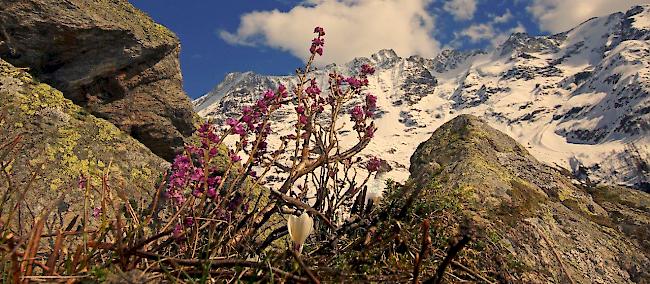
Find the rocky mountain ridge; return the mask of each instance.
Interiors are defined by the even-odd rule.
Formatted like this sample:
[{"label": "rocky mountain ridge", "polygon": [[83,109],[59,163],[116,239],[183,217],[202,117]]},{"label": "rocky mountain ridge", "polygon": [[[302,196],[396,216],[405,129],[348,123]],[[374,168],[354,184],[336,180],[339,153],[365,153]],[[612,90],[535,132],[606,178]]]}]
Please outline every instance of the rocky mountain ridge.
[{"label": "rocky mountain ridge", "polygon": [[[426,139],[439,125],[460,114],[476,114],[521,143],[538,159],[548,164],[568,169],[585,182],[629,185],[648,189],[650,174],[647,162],[650,157],[650,36],[650,5],[635,7],[627,11],[589,20],[569,31],[552,36],[533,36],[517,32],[494,50],[465,52],[446,50],[435,58],[399,57],[393,50],[383,50],[369,57],[357,58],[341,66],[332,64],[312,73],[323,83],[330,69],[349,75],[364,63],[372,64],[378,70],[370,79],[370,92],[378,96],[377,136],[364,153],[380,156],[388,161],[394,170],[384,177],[404,182],[408,176],[406,159],[418,143]],[[193,102],[199,114],[220,122],[229,116],[236,116],[239,108],[251,102],[265,90],[278,84],[293,85],[296,81],[295,76],[268,76],[247,72],[230,74],[210,92]],[[295,118],[279,115],[278,132],[287,131]]]}]

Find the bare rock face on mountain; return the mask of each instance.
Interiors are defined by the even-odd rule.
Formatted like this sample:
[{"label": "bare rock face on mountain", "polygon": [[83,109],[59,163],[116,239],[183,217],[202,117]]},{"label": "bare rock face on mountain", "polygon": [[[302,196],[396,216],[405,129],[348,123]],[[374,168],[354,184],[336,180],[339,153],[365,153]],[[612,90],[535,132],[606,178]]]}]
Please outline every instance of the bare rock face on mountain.
[{"label": "bare rock face on mountain", "polygon": [[[379,127],[366,153],[380,156],[391,164],[394,170],[384,176],[401,183],[408,178],[408,157],[419,143],[429,137],[434,129],[459,114],[465,113],[478,115],[525,146],[535,158],[543,162],[569,169],[584,182],[628,186],[650,190],[650,104],[650,3],[629,10],[591,19],[561,34],[536,36],[517,32],[493,50],[484,51],[443,50],[434,58],[415,56],[400,57],[392,50],[382,50],[366,57],[360,57],[341,65],[329,65],[311,73],[319,82],[327,82],[329,72],[335,71],[346,76],[354,75],[362,64],[370,64],[377,69],[369,78],[368,91],[378,97],[376,123]],[[201,115],[219,122],[236,113],[244,106],[252,102],[267,88],[272,88],[279,84],[292,85],[298,80],[298,76],[268,76],[247,72],[228,74],[220,84],[195,102],[196,111]],[[295,123],[289,119],[278,119],[281,128],[289,129]],[[352,135],[342,139],[357,139]]]},{"label": "bare rock face on mountain", "polygon": [[195,116],[188,98],[183,91],[178,56],[180,47],[177,37],[163,26],[155,23],[143,13],[124,0],[72,0],[68,1],[48,0],[30,0],[24,1],[0,0],[0,57],[17,67],[29,68],[29,72],[38,79],[62,91],[66,98],[83,107],[95,116],[106,119],[141,142],[158,155],[170,161],[182,146],[184,138],[193,133]]},{"label": "bare rock face on mountain", "polygon": [[[532,283],[648,283],[650,259],[648,236],[650,229],[650,194],[627,188],[585,188],[576,186],[560,172],[539,162],[513,139],[489,126],[483,121],[471,115],[461,115],[444,124],[434,132],[431,138],[419,146],[411,158],[411,180],[421,191],[413,208],[437,208],[431,216],[448,216],[446,230],[462,222],[470,222],[477,231],[473,241],[476,245],[467,257],[474,258],[485,271],[492,271],[493,277],[503,282]],[[407,192],[397,196],[409,196]]]},{"label": "bare rock face on mountain", "polygon": [[[109,193],[115,198],[137,201],[151,200],[156,193],[155,182],[169,164],[153,153],[142,144],[103,119],[97,118],[65,98],[60,91],[36,80],[30,74],[0,59],[0,169],[3,173],[0,178],[0,193],[4,205],[1,209],[9,208],[23,196],[22,208],[8,221],[8,212],[0,212],[3,218],[0,222],[8,222],[13,225],[29,224],[46,209],[52,209],[46,225],[46,231],[67,226],[75,215],[83,215],[84,210],[100,207]],[[87,185],[91,190],[85,191]]]}]

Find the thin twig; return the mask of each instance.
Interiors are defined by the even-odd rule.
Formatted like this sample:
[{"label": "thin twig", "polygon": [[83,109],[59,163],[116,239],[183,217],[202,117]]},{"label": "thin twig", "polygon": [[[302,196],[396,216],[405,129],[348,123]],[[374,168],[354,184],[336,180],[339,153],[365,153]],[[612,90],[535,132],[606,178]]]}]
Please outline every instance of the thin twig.
[{"label": "thin twig", "polygon": [[[143,251],[137,251],[136,255],[145,258],[158,261],[164,263],[168,263],[176,265],[197,267],[202,269],[204,266],[225,268],[228,267],[249,267],[253,268],[264,269],[267,267],[265,263],[232,258],[202,260],[198,259],[186,259],[174,258]],[[305,282],[309,282],[309,279],[292,274],[274,267],[270,267],[272,271],[284,277],[289,278],[295,281]]]},{"label": "thin twig", "polygon": [[560,265],[561,269],[569,281],[570,283],[575,284],[575,283],[568,272],[567,271],[565,266],[554,246],[548,239],[545,234],[542,230],[538,229],[540,233],[541,236],[549,246],[550,248]]},{"label": "thin twig", "polygon": [[446,256],[443,260],[441,264],[439,265],[435,275],[423,283],[427,284],[438,284],[442,282],[444,275],[445,271],[448,266],[459,252],[468,244],[471,239],[469,235],[465,235],[460,241],[449,249]]},{"label": "thin twig", "polygon": [[320,284],[320,281],[307,266],[303,261],[295,250],[289,249],[291,250],[289,250],[300,266],[305,272],[313,283]]},{"label": "thin twig", "polygon": [[426,257],[429,247],[431,243],[431,238],[429,234],[429,229],[430,227],[429,220],[423,220],[421,232],[422,233],[421,246],[420,252],[416,256],[413,275],[413,283],[415,284],[419,283],[418,280],[420,268],[422,260]]}]

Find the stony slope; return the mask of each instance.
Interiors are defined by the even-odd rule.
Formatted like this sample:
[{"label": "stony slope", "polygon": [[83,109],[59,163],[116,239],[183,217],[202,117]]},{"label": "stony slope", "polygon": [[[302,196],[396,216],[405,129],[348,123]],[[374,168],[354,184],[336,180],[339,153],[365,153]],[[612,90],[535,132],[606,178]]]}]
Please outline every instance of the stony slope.
[{"label": "stony slope", "polygon": [[[313,73],[323,81],[328,71],[335,69],[344,74],[352,74],[365,62],[377,67],[376,75],[370,77],[370,91],[378,96],[379,117],[376,122],[379,127],[374,140],[363,154],[379,155],[388,161],[394,170],[383,177],[403,181],[408,178],[408,158],[413,149],[443,123],[459,114],[465,113],[478,115],[525,146],[534,157],[548,164],[568,169],[584,181],[631,185],[641,188],[650,187],[650,173],[647,162],[650,158],[650,57],[650,6],[646,5],[623,12],[592,19],[567,32],[550,36],[532,36],[521,33],[514,34],[497,49],[487,52],[444,51],[435,58],[401,57],[391,50],[383,50],[368,57],[358,58],[341,66],[331,65]],[[247,72],[230,74],[210,92],[193,103],[200,115],[222,121],[228,116],[237,114],[240,107],[251,102],[267,88],[273,87],[279,83],[289,84],[297,82],[295,76],[267,76]],[[282,132],[292,125],[292,117],[279,115],[278,131]]]},{"label": "stony slope", "polygon": [[[416,212],[427,211],[419,218],[432,218],[449,225],[442,230],[457,228],[462,223],[469,222],[477,231],[474,243],[482,245],[472,247],[476,254],[470,253],[465,257],[476,260],[483,271],[492,271],[500,281],[534,283],[567,283],[570,279],[577,283],[649,283],[650,275],[646,269],[650,263],[648,236],[650,229],[650,195],[627,188],[601,188],[590,190],[575,185],[567,178],[554,169],[542,164],[529,154],[527,150],[513,139],[491,127],[484,121],[470,115],[461,115],[444,124],[434,132],[431,138],[421,144],[411,158],[411,175],[409,183],[421,191],[413,207]],[[411,195],[414,189],[396,194],[399,199]]]},{"label": "stony slope", "polygon": [[0,57],[18,67],[27,67],[36,78],[62,91],[66,97],[96,116],[106,119],[144,144],[161,157],[170,161],[183,144],[183,139],[194,131],[194,113],[188,98],[183,91],[178,56],[180,48],[178,38],[170,31],[152,20],[125,0],[75,0],[71,1],[43,0],[18,1],[0,0]]},{"label": "stony slope", "polygon": [[[52,218],[47,223],[47,230],[67,225],[71,217],[83,214],[85,191],[77,186],[81,175],[86,176],[94,189],[90,192],[88,208],[100,207],[103,175],[110,172],[108,181],[114,198],[124,197],[133,200],[150,199],[155,192],[154,182],[167,166],[166,162],[154,154],[142,144],[105,120],[95,117],[63,96],[61,92],[44,83],[39,82],[29,74],[0,59],[0,145],[4,146],[20,136],[18,146],[12,154],[0,153],[0,161],[5,168],[1,169],[12,177],[10,183],[4,173],[0,179],[0,197],[10,191],[8,196],[16,198],[20,192],[25,194],[25,199],[20,216],[13,216],[21,221],[14,224],[31,224],[31,218],[38,215],[46,206],[53,206]],[[30,184],[33,172],[37,176]],[[63,196],[61,202],[56,202],[59,196]]]}]

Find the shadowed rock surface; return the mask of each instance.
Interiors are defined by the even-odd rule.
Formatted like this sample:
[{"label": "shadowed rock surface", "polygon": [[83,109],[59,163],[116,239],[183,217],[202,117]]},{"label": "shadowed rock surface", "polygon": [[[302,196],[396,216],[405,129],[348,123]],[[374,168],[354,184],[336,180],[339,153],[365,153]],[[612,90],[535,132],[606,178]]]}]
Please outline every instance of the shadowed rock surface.
[{"label": "shadowed rock surface", "polygon": [[124,0],[73,0],[69,1],[47,0],[32,0],[24,1],[0,0],[0,57],[17,67],[25,67],[38,79],[62,91],[66,98],[83,107],[95,116],[106,119],[141,142],[158,155],[168,160],[173,159],[175,153],[181,149],[185,138],[194,131],[195,116],[190,102],[182,89],[182,80],[178,58],[180,47],[178,39],[171,31],[153,21],[143,13]]},{"label": "shadowed rock surface", "polygon": [[[440,204],[447,199],[459,204],[459,214],[455,215],[456,220],[466,219],[480,230],[474,242],[486,244],[487,249],[477,249],[478,254],[473,257],[488,271],[494,271],[497,279],[507,282],[546,283],[567,283],[570,279],[578,283],[646,283],[650,282],[648,235],[650,231],[650,196],[646,193],[626,188],[599,188],[587,189],[576,185],[557,171],[537,161],[516,141],[471,115],[461,115],[444,124],[434,132],[431,138],[419,146],[411,159],[411,181],[422,191],[415,207],[425,204]],[[438,186],[431,186],[431,181],[436,181]]]}]

